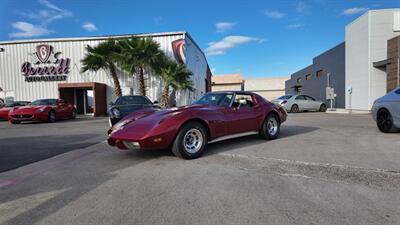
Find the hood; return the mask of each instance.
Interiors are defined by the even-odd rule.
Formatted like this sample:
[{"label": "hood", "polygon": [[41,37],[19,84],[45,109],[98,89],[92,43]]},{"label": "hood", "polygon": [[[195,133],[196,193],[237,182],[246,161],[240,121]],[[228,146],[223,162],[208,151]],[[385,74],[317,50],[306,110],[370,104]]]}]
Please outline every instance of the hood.
[{"label": "hood", "polygon": [[193,110],[212,110],[216,106],[202,105],[187,105],[189,106],[184,106],[161,110],[160,109],[150,108],[136,111],[131,113],[125,117],[111,128],[110,131],[111,136],[116,137],[125,138],[140,139],[146,136],[152,129],[160,124],[164,120],[177,115],[181,113],[189,113]]},{"label": "hood", "polygon": [[30,105],[26,106],[16,107],[13,112],[14,113],[27,114],[31,114],[35,112],[36,110],[47,106],[39,106],[33,105]]}]

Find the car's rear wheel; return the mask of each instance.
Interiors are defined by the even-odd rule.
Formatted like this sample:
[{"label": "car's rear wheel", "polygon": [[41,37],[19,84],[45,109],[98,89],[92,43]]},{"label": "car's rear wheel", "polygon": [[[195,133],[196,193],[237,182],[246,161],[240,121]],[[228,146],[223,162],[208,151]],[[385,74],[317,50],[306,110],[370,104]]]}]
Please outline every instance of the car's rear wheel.
[{"label": "car's rear wheel", "polygon": [[278,137],[280,130],[280,122],[279,117],[274,113],[272,113],[268,115],[268,116],[265,120],[261,129],[259,132],[259,135],[263,138],[269,140],[275,139]]},{"label": "car's rear wheel", "polygon": [[325,104],[321,104],[320,108],[319,109],[320,112],[326,112],[327,108]]},{"label": "car's rear wheel", "polygon": [[13,124],[20,124],[21,122],[22,121],[17,121],[11,120],[10,122]]},{"label": "car's rear wheel", "polygon": [[52,109],[50,112],[49,110],[48,117],[48,122],[50,123],[54,123],[56,120],[56,115],[54,111]]},{"label": "car's rear wheel", "polygon": [[395,126],[394,128],[393,119],[389,111],[385,109],[380,109],[377,116],[377,124],[378,128],[381,132],[386,133],[394,132],[396,130]]},{"label": "car's rear wheel", "polygon": [[75,119],[77,114],[77,113],[76,109],[73,109],[72,112],[71,119]]},{"label": "car's rear wheel", "polygon": [[299,112],[299,108],[297,104],[293,104],[295,105],[292,105],[290,112],[293,113],[298,113]]},{"label": "car's rear wheel", "polygon": [[182,158],[189,159],[193,159],[201,156],[204,150],[207,143],[207,136],[206,129],[200,123],[196,122],[189,122],[182,127],[179,131],[176,137],[172,147],[172,151],[175,156]]}]

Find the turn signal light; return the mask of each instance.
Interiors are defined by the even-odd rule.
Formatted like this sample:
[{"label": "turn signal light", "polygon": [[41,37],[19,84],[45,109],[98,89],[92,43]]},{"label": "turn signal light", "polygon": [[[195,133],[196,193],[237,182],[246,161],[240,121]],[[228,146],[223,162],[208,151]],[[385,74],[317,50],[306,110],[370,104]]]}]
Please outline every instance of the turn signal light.
[{"label": "turn signal light", "polygon": [[154,144],[155,143],[158,143],[162,141],[162,138],[160,137],[158,138],[153,139]]}]

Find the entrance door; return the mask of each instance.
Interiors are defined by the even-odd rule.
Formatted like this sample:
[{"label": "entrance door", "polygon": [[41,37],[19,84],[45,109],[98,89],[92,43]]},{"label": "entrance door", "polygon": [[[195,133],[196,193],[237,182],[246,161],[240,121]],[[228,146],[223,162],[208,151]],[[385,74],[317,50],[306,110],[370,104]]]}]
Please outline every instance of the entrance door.
[{"label": "entrance door", "polygon": [[85,114],[93,114],[94,112],[93,106],[94,108],[93,102],[94,94],[93,90],[85,90]]}]

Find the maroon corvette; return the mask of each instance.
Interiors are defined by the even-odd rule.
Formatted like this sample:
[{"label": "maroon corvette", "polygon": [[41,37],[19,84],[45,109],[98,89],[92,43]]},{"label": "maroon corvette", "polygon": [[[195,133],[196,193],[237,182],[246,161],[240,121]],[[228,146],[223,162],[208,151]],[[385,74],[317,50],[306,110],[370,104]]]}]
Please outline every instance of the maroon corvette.
[{"label": "maroon corvette", "polygon": [[18,124],[24,121],[33,121],[50,122],[54,122],[59,119],[67,119],[71,118],[72,119],[76,117],[76,110],[72,104],[67,104],[64,100],[60,99],[41,99],[32,102],[32,103],[26,106],[15,108],[9,112],[8,118],[10,122],[14,124]]},{"label": "maroon corvette", "polygon": [[280,126],[286,119],[287,115],[284,109],[274,104],[269,102],[255,93],[239,91],[241,92],[214,92],[205,94],[203,97],[192,105],[163,110],[152,108],[145,109],[133,112],[112,127],[109,131],[108,144],[123,149],[139,149],[143,150],[172,148],[173,153],[179,157],[189,159],[195,158],[201,156],[207,143],[209,143],[236,137],[256,134],[265,139],[274,139],[278,137],[280,130]]}]

